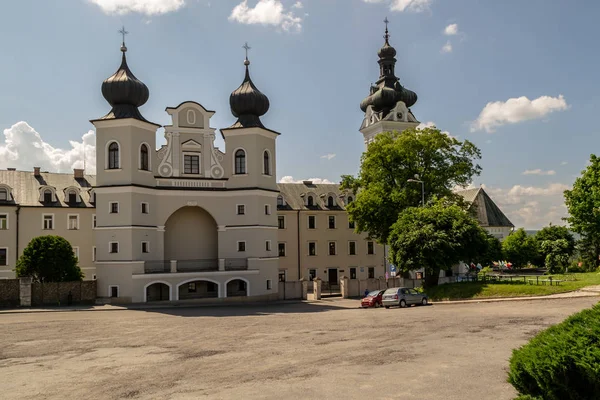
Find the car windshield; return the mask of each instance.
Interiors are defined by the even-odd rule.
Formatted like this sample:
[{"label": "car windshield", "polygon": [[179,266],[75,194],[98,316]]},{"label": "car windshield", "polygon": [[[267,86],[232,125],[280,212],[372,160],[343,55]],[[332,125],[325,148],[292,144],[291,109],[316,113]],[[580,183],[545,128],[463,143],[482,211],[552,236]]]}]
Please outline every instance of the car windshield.
[{"label": "car windshield", "polygon": [[368,295],[368,297],[377,297],[379,293],[379,291],[372,291],[374,292],[370,292]]}]

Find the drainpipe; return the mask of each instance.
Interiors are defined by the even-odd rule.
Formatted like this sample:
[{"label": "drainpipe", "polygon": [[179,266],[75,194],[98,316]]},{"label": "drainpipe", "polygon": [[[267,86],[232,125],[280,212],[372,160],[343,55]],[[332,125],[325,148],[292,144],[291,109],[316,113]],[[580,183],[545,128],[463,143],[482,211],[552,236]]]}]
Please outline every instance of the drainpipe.
[{"label": "drainpipe", "polygon": [[300,235],[300,210],[298,210],[297,213],[297,251],[298,275],[298,279],[302,278],[301,277],[301,249],[300,244],[301,246]]},{"label": "drainpipe", "polygon": [[16,251],[15,249],[16,260],[20,259],[19,258],[19,225],[20,205],[17,205],[15,213],[16,215]]}]

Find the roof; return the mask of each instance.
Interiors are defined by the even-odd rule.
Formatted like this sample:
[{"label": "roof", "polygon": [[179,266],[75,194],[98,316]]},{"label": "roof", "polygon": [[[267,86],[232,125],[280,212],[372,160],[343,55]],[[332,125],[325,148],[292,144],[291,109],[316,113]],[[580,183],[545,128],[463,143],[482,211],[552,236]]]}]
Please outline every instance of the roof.
[{"label": "roof", "polygon": [[87,191],[91,189],[96,183],[96,177],[93,175],[86,175],[81,179],[75,179],[73,173],[52,173],[42,172],[39,176],[35,176],[33,171],[22,171],[0,170],[0,184],[8,185],[12,190],[13,200],[3,204],[18,204],[22,206],[31,206],[48,207],[45,204],[39,201],[40,195],[39,189],[44,186],[49,186],[55,189],[56,196],[58,201],[52,204],[53,207],[73,207],[66,203],[64,190],[70,187],[74,187],[79,189],[82,202],[75,207],[95,207],[89,202],[90,197]]},{"label": "roof", "polygon": [[455,192],[462,196],[465,201],[471,203],[471,208],[475,213],[477,218],[482,226],[499,227],[515,227],[512,223],[500,209],[485,191],[483,188],[466,189]]},{"label": "roof", "polygon": [[[278,187],[284,199],[286,205],[282,207],[278,206],[279,210],[344,210],[347,202],[345,196],[350,195],[352,196],[350,191],[341,191],[339,184],[315,184],[310,181],[304,181],[304,183],[279,183]],[[305,205],[305,197],[313,194],[315,205],[314,207],[309,207]],[[327,197],[333,194],[336,206],[331,208],[327,207]]]}]

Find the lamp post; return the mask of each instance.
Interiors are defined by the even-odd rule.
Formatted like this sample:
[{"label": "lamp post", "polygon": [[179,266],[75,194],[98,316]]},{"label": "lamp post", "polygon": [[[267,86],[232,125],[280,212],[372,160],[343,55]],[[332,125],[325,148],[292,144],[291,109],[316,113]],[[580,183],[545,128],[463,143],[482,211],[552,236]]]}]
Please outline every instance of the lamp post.
[{"label": "lamp post", "polygon": [[424,207],[425,203],[424,186],[424,182],[421,180],[420,179],[418,174],[415,174],[415,178],[413,179],[408,179],[407,182],[412,183],[419,183],[421,184],[422,200],[422,207]]}]

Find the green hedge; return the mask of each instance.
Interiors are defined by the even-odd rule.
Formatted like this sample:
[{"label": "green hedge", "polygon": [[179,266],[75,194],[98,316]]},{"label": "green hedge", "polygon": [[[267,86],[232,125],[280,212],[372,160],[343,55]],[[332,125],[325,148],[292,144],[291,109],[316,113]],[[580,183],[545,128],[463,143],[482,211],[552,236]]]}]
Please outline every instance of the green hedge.
[{"label": "green hedge", "polygon": [[540,333],[524,346],[513,351],[510,363],[509,381],[526,400],[526,395],[545,400],[573,400],[600,399],[600,305],[590,308],[570,317],[561,323]]}]

